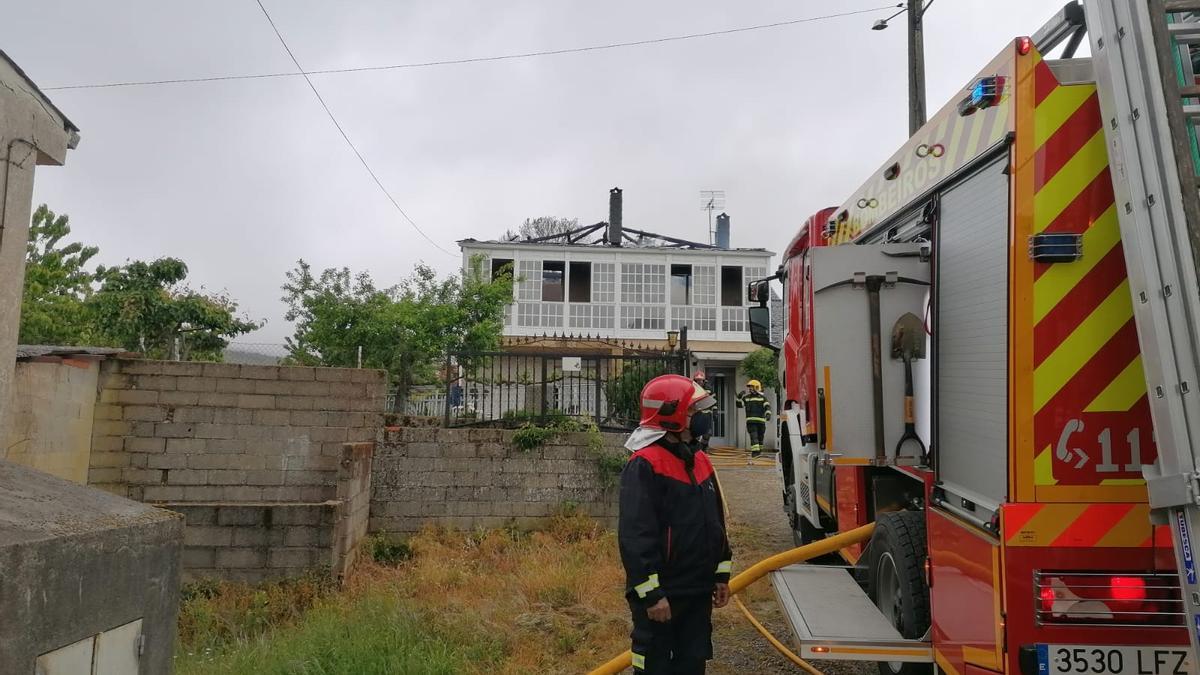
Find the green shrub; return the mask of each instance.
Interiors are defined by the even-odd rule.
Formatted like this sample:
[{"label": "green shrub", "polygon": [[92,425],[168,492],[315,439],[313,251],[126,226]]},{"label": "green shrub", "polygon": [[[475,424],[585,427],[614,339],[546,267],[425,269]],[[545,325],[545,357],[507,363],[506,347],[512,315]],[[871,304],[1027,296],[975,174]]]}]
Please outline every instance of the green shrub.
[{"label": "green shrub", "polygon": [[375,562],[385,565],[397,565],[412,558],[414,553],[408,542],[385,536],[377,536],[372,539],[370,544],[372,557]]}]

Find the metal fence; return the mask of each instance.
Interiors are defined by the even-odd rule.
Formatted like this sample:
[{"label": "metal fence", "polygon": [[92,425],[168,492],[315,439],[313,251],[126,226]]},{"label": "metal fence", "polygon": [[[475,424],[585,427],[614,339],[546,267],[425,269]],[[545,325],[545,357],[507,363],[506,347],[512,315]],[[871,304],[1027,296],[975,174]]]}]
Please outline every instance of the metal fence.
[{"label": "metal fence", "polygon": [[493,425],[499,423],[516,426],[526,422],[544,423],[563,418],[594,422],[603,429],[626,430],[636,427],[640,406],[640,390],[651,378],[664,374],[685,374],[688,362],[687,352],[650,349],[629,350],[618,353],[600,353],[547,347],[539,353],[507,351],[450,354],[446,367],[451,376],[440,399],[446,426]]}]

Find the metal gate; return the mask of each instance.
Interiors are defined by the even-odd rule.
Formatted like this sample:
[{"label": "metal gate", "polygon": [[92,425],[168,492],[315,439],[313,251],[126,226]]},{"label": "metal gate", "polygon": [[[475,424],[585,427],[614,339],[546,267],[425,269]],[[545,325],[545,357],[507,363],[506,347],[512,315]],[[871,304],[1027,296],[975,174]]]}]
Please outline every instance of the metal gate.
[{"label": "metal gate", "polygon": [[565,419],[596,423],[601,429],[628,430],[637,426],[641,388],[651,379],[663,374],[686,374],[689,359],[686,352],[679,350],[640,349],[618,353],[602,353],[545,348],[536,353],[518,351],[464,352],[450,354],[446,370],[452,375],[447,383],[443,413],[446,426],[489,425],[517,426],[529,422],[543,424]]}]

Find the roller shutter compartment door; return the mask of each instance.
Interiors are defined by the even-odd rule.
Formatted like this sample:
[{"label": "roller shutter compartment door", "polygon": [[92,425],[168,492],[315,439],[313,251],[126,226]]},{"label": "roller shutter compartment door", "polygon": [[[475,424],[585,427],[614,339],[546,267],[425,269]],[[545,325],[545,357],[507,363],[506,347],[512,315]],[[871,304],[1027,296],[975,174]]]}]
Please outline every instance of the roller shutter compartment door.
[{"label": "roller shutter compartment door", "polygon": [[937,255],[937,318],[935,330],[937,476],[950,489],[963,488],[966,495],[978,496],[994,502],[993,507],[1004,501],[1007,489],[1008,227],[1009,180],[1004,172],[1007,156],[988,165],[941,195],[939,224],[935,240]]}]

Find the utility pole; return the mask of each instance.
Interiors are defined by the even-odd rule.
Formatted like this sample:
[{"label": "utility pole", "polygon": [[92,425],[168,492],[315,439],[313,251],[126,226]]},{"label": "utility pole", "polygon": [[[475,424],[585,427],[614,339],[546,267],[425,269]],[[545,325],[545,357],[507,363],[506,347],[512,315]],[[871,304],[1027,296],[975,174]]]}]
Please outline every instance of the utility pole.
[{"label": "utility pole", "polygon": [[909,71],[909,116],[910,138],[926,123],[925,87],[923,44],[923,13],[922,0],[907,0],[908,27],[909,40],[908,49]]}]

